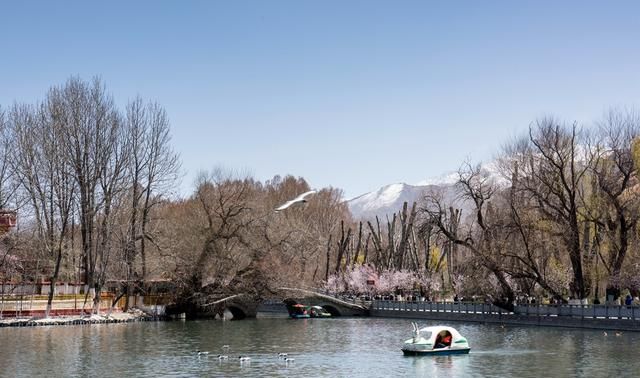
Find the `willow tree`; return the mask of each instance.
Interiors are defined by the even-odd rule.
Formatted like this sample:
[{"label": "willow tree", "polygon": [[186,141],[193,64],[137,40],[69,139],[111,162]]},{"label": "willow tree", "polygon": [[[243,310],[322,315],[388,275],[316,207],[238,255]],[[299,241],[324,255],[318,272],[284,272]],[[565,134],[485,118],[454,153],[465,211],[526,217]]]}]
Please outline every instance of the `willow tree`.
[{"label": "willow tree", "polygon": [[237,178],[222,170],[218,169],[209,172],[201,172],[197,179],[197,188],[194,197],[200,208],[205,220],[202,231],[205,239],[202,248],[198,251],[190,283],[193,290],[200,290],[204,285],[223,286],[233,278],[239,267],[245,265],[249,259],[246,253],[242,253],[246,246],[245,239],[252,222],[250,201],[253,181],[248,178]]},{"label": "willow tree", "polygon": [[611,110],[600,123],[598,133],[598,140],[591,147],[592,160],[591,171],[595,184],[593,196],[594,200],[590,210],[591,220],[595,223],[596,235],[595,242],[607,245],[604,252],[599,244],[598,252],[603,264],[609,275],[607,286],[607,294],[619,297],[622,283],[621,276],[622,269],[632,241],[637,238],[636,229],[640,215],[640,199],[633,188],[638,184],[637,167],[634,163],[632,145],[633,141],[640,135],[640,116],[631,111],[624,112]]},{"label": "willow tree", "polygon": [[581,224],[584,220],[580,213],[584,206],[587,173],[591,164],[589,156],[581,146],[584,139],[584,132],[575,124],[568,126],[560,123],[552,118],[543,118],[530,128],[528,138],[515,145],[511,152],[511,159],[518,164],[517,178],[518,189],[535,210],[540,218],[551,225],[549,232],[559,239],[563,246],[563,253],[568,259],[572,269],[573,278],[569,289],[575,298],[586,298],[590,288],[585,266],[588,261],[583,249]]}]

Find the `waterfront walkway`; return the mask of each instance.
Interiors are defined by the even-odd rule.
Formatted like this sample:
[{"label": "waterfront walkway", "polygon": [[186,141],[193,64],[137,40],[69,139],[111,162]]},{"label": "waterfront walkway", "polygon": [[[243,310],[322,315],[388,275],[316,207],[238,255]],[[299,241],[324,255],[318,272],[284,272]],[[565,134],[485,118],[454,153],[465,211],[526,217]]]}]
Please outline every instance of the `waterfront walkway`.
[{"label": "waterfront walkway", "polygon": [[640,331],[640,307],[636,306],[604,305],[541,305],[536,304],[516,305],[513,313],[493,305],[485,303],[451,302],[417,302],[395,301],[372,301],[370,309],[371,316],[384,317],[396,317],[448,321],[468,321],[507,324],[552,326],[563,327]]},{"label": "waterfront walkway", "polygon": [[[41,318],[45,316],[47,304],[47,296],[43,295],[6,295],[0,297],[0,319],[9,318]],[[54,296],[50,316],[78,316],[92,313],[93,301],[92,297],[86,297],[83,295],[63,294]],[[164,316],[164,312],[165,306],[157,303],[164,298],[158,296],[149,295],[147,296],[130,296],[130,307],[134,307],[154,316]],[[122,312],[125,300],[124,298],[120,299],[116,305],[112,307],[112,302],[115,297],[114,293],[103,293],[101,296],[100,307],[103,312]]]}]

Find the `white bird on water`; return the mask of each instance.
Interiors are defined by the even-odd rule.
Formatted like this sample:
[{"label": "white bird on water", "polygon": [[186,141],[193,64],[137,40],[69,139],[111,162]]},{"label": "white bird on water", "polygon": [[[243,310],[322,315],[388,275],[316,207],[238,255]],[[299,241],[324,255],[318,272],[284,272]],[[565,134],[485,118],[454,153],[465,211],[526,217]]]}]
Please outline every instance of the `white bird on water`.
[{"label": "white bird on water", "polygon": [[315,190],[311,190],[297,196],[297,197],[293,199],[288,201],[274,210],[278,212],[286,209],[293,205],[300,203],[306,203],[307,201],[306,197],[310,196],[309,195],[315,194],[318,192]]}]

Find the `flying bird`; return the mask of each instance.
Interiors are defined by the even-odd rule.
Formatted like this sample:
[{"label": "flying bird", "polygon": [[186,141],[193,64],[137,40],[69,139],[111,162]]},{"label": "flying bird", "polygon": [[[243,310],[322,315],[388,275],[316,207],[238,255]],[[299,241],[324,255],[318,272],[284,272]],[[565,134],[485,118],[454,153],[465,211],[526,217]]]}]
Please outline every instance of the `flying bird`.
[{"label": "flying bird", "polygon": [[307,201],[306,197],[313,194],[317,193],[317,191],[316,190],[312,190],[301,194],[295,198],[287,202],[275,209],[276,212],[278,212],[286,209],[293,205],[300,203],[306,203]]}]

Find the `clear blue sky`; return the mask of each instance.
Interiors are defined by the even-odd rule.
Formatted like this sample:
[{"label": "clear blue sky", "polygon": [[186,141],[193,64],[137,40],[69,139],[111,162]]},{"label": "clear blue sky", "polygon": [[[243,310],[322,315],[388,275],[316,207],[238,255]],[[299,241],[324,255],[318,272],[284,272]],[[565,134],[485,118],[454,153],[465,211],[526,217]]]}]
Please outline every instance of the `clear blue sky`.
[{"label": "clear blue sky", "polygon": [[467,157],[475,161],[489,160],[504,141],[523,132],[535,118],[549,113],[570,121],[591,122],[610,106],[636,106],[640,101],[640,9],[639,2],[531,1],[456,1],[446,2],[408,1],[109,1],[101,2],[7,1],[0,4],[0,103],[5,107],[16,101],[32,102],[41,99],[49,86],[63,83],[72,74],[87,79],[99,74],[120,104],[137,95],[162,103],[171,117],[175,147],[188,173],[182,190],[189,193],[196,171],[219,166],[249,171],[259,180],[287,174],[305,177],[313,187],[333,186],[344,189],[348,198],[394,182],[412,183],[456,169]]}]

